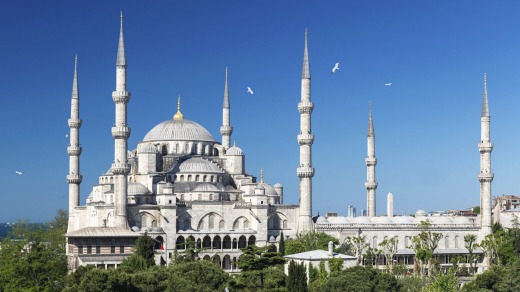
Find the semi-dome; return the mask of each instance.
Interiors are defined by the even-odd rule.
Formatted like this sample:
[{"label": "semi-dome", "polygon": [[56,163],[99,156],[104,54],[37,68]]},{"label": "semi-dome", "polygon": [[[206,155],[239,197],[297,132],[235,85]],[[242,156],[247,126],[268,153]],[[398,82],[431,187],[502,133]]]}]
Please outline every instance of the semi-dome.
[{"label": "semi-dome", "polygon": [[159,141],[198,141],[215,142],[213,137],[204,127],[197,123],[189,120],[183,119],[171,119],[163,122],[157,125],[149,131],[146,135],[143,140],[144,142]]},{"label": "semi-dome", "polygon": [[336,216],[332,217],[328,217],[327,219],[328,223],[339,224],[351,223],[349,221],[349,218],[341,216],[336,217]]},{"label": "semi-dome", "polygon": [[224,172],[214,163],[210,161],[203,159],[199,157],[192,157],[176,165],[173,170],[174,172],[189,173],[218,173],[220,174]]},{"label": "semi-dome", "polygon": [[148,194],[149,192],[148,188],[142,184],[140,183],[135,182],[132,182],[128,183],[128,195],[133,195]]},{"label": "semi-dome", "polygon": [[278,196],[278,194],[274,188],[274,187],[269,184],[265,183],[260,183],[259,186],[261,186],[264,190],[265,188],[265,195],[270,196]]},{"label": "semi-dome", "polygon": [[192,191],[195,192],[220,192],[220,189],[214,185],[213,185],[209,183],[202,183],[195,187]]},{"label": "semi-dome", "polygon": [[329,223],[327,219],[328,218],[323,217],[325,216],[321,216],[317,218],[316,223],[319,224],[324,224]]},{"label": "semi-dome", "polygon": [[354,219],[352,221],[355,223],[367,224],[371,224],[372,223],[370,218],[365,216],[361,216],[357,217],[354,217]]}]

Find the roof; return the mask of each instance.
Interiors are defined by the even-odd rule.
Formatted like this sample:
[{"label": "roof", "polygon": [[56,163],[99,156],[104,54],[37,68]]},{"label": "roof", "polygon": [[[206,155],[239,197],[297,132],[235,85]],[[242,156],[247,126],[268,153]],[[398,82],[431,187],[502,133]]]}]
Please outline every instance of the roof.
[{"label": "roof", "polygon": [[[321,250],[312,250],[314,251],[309,251],[301,253],[284,256],[284,258],[301,260],[316,261],[327,260],[331,258],[331,257],[328,252],[329,251]],[[335,258],[341,258],[345,260],[356,260],[356,257],[348,255],[337,253],[334,252],[332,257]]]},{"label": "roof", "polygon": [[80,255],[79,258],[82,263],[86,263],[86,264],[90,263],[107,262],[121,262],[126,259],[129,255],[125,255],[116,254],[112,255]]},{"label": "roof", "polygon": [[70,232],[64,235],[67,237],[136,237],[140,235],[140,234],[134,232],[129,229],[124,228],[120,227],[87,227],[74,231]]}]

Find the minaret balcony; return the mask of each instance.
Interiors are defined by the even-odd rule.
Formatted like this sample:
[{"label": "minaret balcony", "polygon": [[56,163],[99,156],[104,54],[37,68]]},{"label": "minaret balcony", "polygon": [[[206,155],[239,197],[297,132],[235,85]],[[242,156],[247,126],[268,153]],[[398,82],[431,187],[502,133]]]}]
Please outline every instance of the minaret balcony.
[{"label": "minaret balcony", "polygon": [[230,136],[233,130],[232,126],[224,125],[220,127],[220,131],[221,135],[228,136]]},{"label": "minaret balcony", "polygon": [[312,102],[308,101],[303,101],[298,103],[298,109],[301,115],[302,114],[304,113],[308,114],[312,113],[313,107],[314,109],[314,105]]},{"label": "minaret balcony", "polygon": [[71,118],[69,119],[68,120],[68,124],[69,128],[80,128],[82,123],[82,120],[80,119],[75,118]]},{"label": "minaret balcony", "polygon": [[487,172],[481,172],[478,174],[478,178],[480,182],[492,182],[494,175],[493,173]]},{"label": "minaret balcony", "polygon": [[80,155],[82,151],[82,147],[80,146],[69,146],[67,147],[67,151],[70,157],[71,156],[78,156]]},{"label": "minaret balcony", "polygon": [[116,175],[124,175],[129,173],[130,171],[130,165],[126,163],[122,163],[118,162],[116,163],[112,163],[111,170],[112,173]]},{"label": "minaret balcony", "polygon": [[493,143],[486,141],[487,142],[482,142],[478,144],[479,152],[482,153],[491,152],[493,148]]},{"label": "minaret balcony", "polygon": [[302,178],[305,177],[313,177],[314,175],[314,168],[310,167],[302,167],[304,166],[297,168],[297,173],[298,177]]},{"label": "minaret balcony", "polygon": [[377,188],[378,184],[377,182],[373,181],[366,181],[365,184],[366,189],[370,190],[375,189]]},{"label": "minaret balcony", "polygon": [[131,95],[129,91],[113,91],[112,95],[114,103],[128,103],[130,99],[130,95]]},{"label": "minaret balcony", "polygon": [[311,145],[313,144],[314,136],[313,134],[308,134],[308,133],[306,134],[299,134],[297,137],[299,145]]},{"label": "minaret balcony", "polygon": [[76,174],[70,174],[66,177],[69,184],[80,184],[82,181],[82,175]]},{"label": "minaret balcony", "polygon": [[129,127],[114,126],[113,128],[112,126],[112,136],[116,139],[126,139],[130,136],[131,130]]},{"label": "minaret balcony", "polygon": [[375,157],[366,157],[365,160],[367,166],[375,166],[377,163],[377,158]]}]

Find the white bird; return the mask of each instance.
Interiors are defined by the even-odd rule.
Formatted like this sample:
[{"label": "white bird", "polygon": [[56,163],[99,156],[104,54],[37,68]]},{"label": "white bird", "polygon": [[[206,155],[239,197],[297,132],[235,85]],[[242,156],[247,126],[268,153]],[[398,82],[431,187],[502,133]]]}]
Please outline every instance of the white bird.
[{"label": "white bird", "polygon": [[339,62],[335,63],[335,64],[332,70],[332,73],[335,73],[338,69],[339,71]]},{"label": "white bird", "polygon": [[67,134],[66,133],[65,138],[68,138],[70,136]]},{"label": "white bird", "polygon": [[252,96],[254,94],[253,89],[252,91],[251,87],[247,87],[247,92],[251,94]]},{"label": "white bird", "polygon": [[392,85],[391,81],[390,83],[385,83],[384,86],[390,87]]},{"label": "white bird", "polygon": [[14,172],[18,175],[22,175],[23,173],[20,171],[16,171]]}]

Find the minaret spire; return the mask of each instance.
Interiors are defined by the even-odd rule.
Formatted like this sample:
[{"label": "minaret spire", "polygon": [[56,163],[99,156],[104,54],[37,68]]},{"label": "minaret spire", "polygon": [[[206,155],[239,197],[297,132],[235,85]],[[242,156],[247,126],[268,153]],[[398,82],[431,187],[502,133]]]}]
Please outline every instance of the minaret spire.
[{"label": "minaret spire", "polygon": [[367,147],[367,156],[365,160],[367,167],[367,179],[365,185],[367,192],[367,216],[372,217],[376,216],[376,193],[377,185],[376,176],[376,169],[377,159],[375,155],[375,134],[373,124],[372,109],[372,105],[370,102],[369,109],[369,120],[368,124]]},{"label": "minaret spire", "polygon": [[127,214],[127,192],[128,182],[127,177],[130,171],[130,166],[127,161],[128,141],[131,131],[127,123],[127,105],[130,100],[130,93],[127,89],[126,84],[126,70],[127,66],[123,34],[123,16],[121,11],[120,22],[120,34],[118,46],[118,50],[116,64],[116,88],[112,95],[115,106],[115,124],[112,128],[112,135],[115,141],[114,162],[111,168],[112,173],[115,177],[114,192],[115,196],[114,203],[115,222],[113,224],[117,227],[128,227]]},{"label": "minaret spire", "polygon": [[312,163],[312,146],[314,139],[311,129],[311,115],[314,105],[311,101],[311,80],[307,41],[308,38],[306,29],[305,34],[304,55],[301,85],[301,100],[298,104],[298,108],[300,115],[300,133],[297,137],[300,148],[300,163],[297,169],[297,174],[300,179],[300,202],[298,228],[298,233],[305,233],[313,230],[314,226],[312,219],[312,178],[314,175],[314,169]]},{"label": "minaret spire", "polygon": [[181,120],[183,119],[183,115],[180,110],[181,108],[181,98],[179,94],[178,98],[177,107],[177,112],[174,116],[174,120]]},{"label": "minaret spire", "polygon": [[228,69],[226,66],[226,71],[224,91],[223,110],[223,120],[222,125],[220,129],[221,135],[222,133],[222,145],[225,150],[229,149],[230,147],[230,139],[233,129],[230,124],[230,106],[228,86]]},{"label": "minaret spire", "polygon": [[75,213],[74,209],[79,206],[80,188],[80,184],[82,181],[82,177],[80,174],[80,157],[82,149],[79,143],[79,129],[81,126],[82,121],[79,117],[79,91],[77,67],[77,54],[75,57],[75,62],[73,82],[71,98],[71,115],[68,120],[68,124],[70,129],[70,143],[67,149],[69,157],[69,173],[67,176],[67,180],[69,184],[69,217],[68,232],[74,231],[77,227],[76,222]]},{"label": "minaret spire", "polygon": [[494,175],[491,168],[491,154],[493,147],[490,138],[490,118],[488,100],[486,75],[484,72],[484,88],[481,121],[481,140],[478,146],[480,154],[480,170],[478,177],[480,184],[481,221],[481,239],[484,239],[485,235],[491,234],[491,185]]}]

